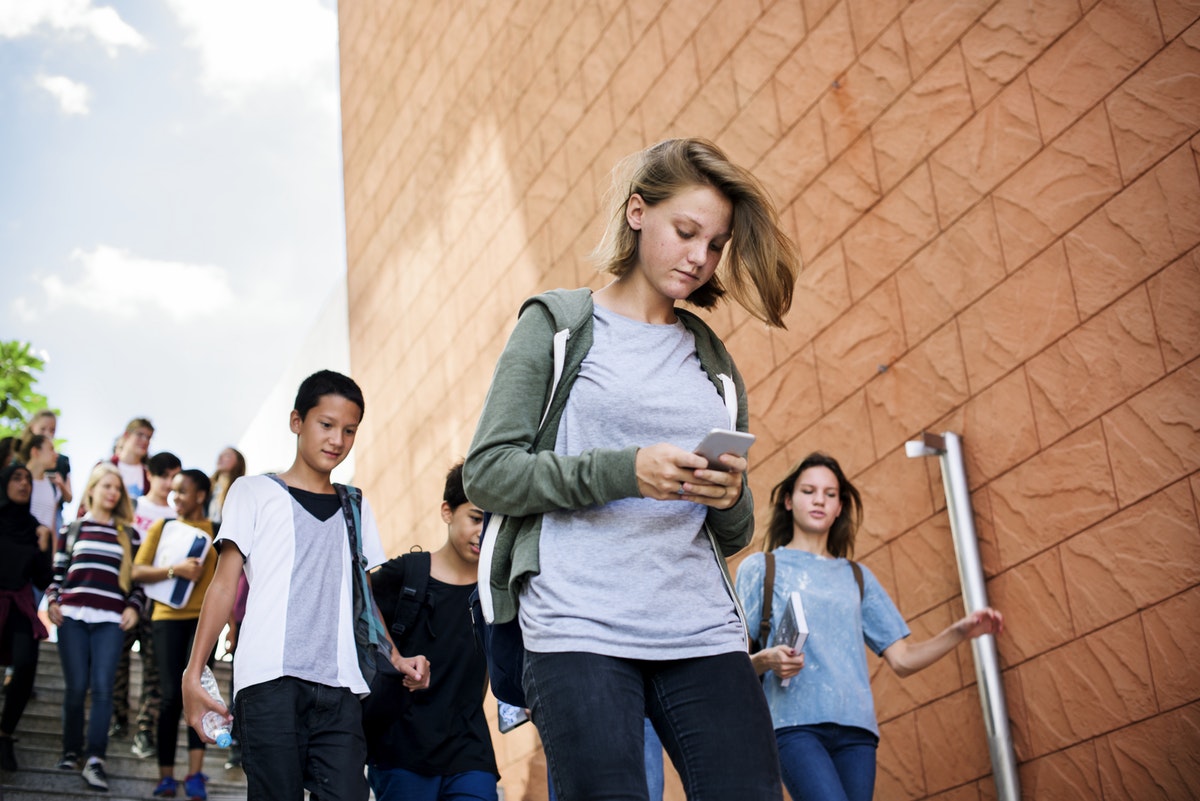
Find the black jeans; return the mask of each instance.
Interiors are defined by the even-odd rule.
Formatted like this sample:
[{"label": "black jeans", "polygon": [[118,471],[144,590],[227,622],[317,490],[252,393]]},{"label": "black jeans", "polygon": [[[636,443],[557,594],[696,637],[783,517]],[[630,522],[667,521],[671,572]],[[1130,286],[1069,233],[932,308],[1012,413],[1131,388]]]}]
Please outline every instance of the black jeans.
[{"label": "black jeans", "polygon": [[[161,700],[157,725],[157,753],[159,766],[174,766],[177,747],[177,733],[183,707],[182,700],[182,673],[187,665],[197,625],[198,619],[185,620],[163,620],[151,622],[155,644],[154,650],[157,661]],[[205,743],[190,725],[187,729],[188,750],[205,749]]]},{"label": "black jeans", "polygon": [[38,661],[38,644],[34,637],[31,621],[14,609],[10,609],[3,636],[11,651],[11,665],[13,672],[5,697],[2,716],[0,714],[0,732],[12,735],[32,694]]},{"label": "black jeans", "polygon": [[350,689],[331,687],[291,677],[282,678],[242,688],[234,700],[234,725],[237,738],[241,744],[248,797],[260,801],[302,801],[305,788],[322,801],[367,801],[369,790],[365,775],[366,743],[362,728],[361,702]]},{"label": "black jeans", "polygon": [[645,801],[648,797],[644,768],[644,717],[649,717],[682,780],[689,801],[780,801],[782,795],[780,768],[770,714],[760,684],[745,652],[671,661],[629,660],[587,653],[528,653],[525,660],[524,686],[534,722],[541,737],[557,797],[563,801]]}]

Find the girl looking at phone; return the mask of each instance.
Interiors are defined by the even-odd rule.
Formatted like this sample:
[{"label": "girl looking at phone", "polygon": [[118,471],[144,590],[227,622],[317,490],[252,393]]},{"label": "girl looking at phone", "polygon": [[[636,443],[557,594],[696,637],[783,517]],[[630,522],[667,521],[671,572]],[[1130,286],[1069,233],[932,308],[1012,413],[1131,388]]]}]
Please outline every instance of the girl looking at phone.
[{"label": "girl looking at phone", "polygon": [[[914,643],[901,613],[869,569],[861,564],[861,590],[850,560],[862,514],[861,496],[832,457],[818,452],[810,454],[772,490],[772,516],[763,549],[775,555],[772,631],[776,630],[791,592],[800,592],[810,634],[802,654],[780,644],[757,652],[751,659],[758,674],[770,673],[763,685],[773,720],[785,785],[794,801],[869,801],[873,796],[879,735],[863,644],[867,645],[903,678],[936,662],[965,640],[1003,630],[1002,614],[989,608],[969,614],[930,639]],[[749,620],[760,620],[763,606],[764,553],[749,555],[738,569],[737,588]]]},{"label": "girl looking at phone", "polygon": [[[497,537],[490,567],[481,562],[481,590],[491,590],[497,623],[518,618],[526,649],[522,686],[541,737],[558,798],[646,799],[643,720],[649,716],[691,798],[780,799],[781,787],[768,712],[747,653],[745,630],[723,561],[748,543],[753,527],[753,503],[745,482],[746,458],[723,453],[718,471],[692,449],[711,428],[747,430],[745,386],[721,340],[698,316],[677,304],[713,308],[727,291],[752,314],[777,327],[790,305],[798,260],[761,185],[708,141],[680,138],[659,143],[630,157],[615,170],[608,229],[596,255],[613,280],[600,290],[552,291],[526,302],[498,364],[464,469],[468,497],[481,508],[508,516]],[[552,379],[552,338],[566,328],[566,368],[546,416],[529,398],[546,398]]]}]

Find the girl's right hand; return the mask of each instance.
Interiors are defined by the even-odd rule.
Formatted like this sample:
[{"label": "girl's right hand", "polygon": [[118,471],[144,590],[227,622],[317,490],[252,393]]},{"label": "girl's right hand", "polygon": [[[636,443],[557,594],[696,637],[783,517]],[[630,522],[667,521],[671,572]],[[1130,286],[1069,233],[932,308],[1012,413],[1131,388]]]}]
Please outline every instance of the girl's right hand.
[{"label": "girl's right hand", "polygon": [[694,470],[708,467],[708,462],[705,458],[668,443],[660,443],[637,450],[635,468],[639,491],[643,497],[658,500],[680,500],[684,483],[694,481]]},{"label": "girl's right hand", "polygon": [[780,679],[788,679],[798,674],[804,665],[805,657],[804,652],[797,652],[783,644],[759,651],[751,656],[756,672],[760,675],[770,670]]},{"label": "girl's right hand", "polygon": [[58,626],[62,624],[63,616],[60,605],[56,602],[48,602],[47,609],[47,614],[50,621],[53,625]]}]

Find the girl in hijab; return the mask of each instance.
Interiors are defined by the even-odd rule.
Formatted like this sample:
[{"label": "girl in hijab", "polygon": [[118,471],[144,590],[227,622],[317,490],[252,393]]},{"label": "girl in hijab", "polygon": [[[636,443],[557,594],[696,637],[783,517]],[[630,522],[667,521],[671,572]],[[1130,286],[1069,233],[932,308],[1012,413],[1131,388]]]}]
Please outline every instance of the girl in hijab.
[{"label": "girl in hijab", "polygon": [[37,616],[30,584],[44,590],[51,578],[51,530],[38,522],[31,512],[32,476],[28,468],[12,463],[0,471],[0,547],[0,662],[13,668],[0,719],[0,770],[13,771],[18,769],[13,746],[13,734],[32,693],[38,658],[37,641],[47,638],[48,632]]}]

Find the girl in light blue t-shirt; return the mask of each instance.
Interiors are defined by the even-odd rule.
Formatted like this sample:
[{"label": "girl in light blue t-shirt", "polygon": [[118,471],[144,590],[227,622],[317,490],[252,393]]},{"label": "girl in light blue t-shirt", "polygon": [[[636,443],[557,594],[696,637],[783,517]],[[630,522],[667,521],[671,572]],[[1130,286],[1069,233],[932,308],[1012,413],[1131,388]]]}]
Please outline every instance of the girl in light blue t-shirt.
[{"label": "girl in light blue t-shirt", "polygon": [[[794,801],[870,801],[874,788],[878,734],[863,642],[903,678],[936,662],[965,640],[1003,630],[1002,614],[989,608],[970,614],[926,641],[910,642],[908,626],[891,599],[869,569],[861,565],[861,591],[850,558],[863,511],[860,495],[831,456],[812,452],[772,492],[773,511],[764,549],[775,554],[776,571],[772,596],[772,632],[777,630],[791,592],[800,592],[809,633],[801,652],[779,644],[753,654],[752,661],[757,673],[772,673],[763,683],[776,734],[785,785]],[[744,561],[737,576],[737,589],[750,622],[762,618],[765,554],[753,554]]]}]

